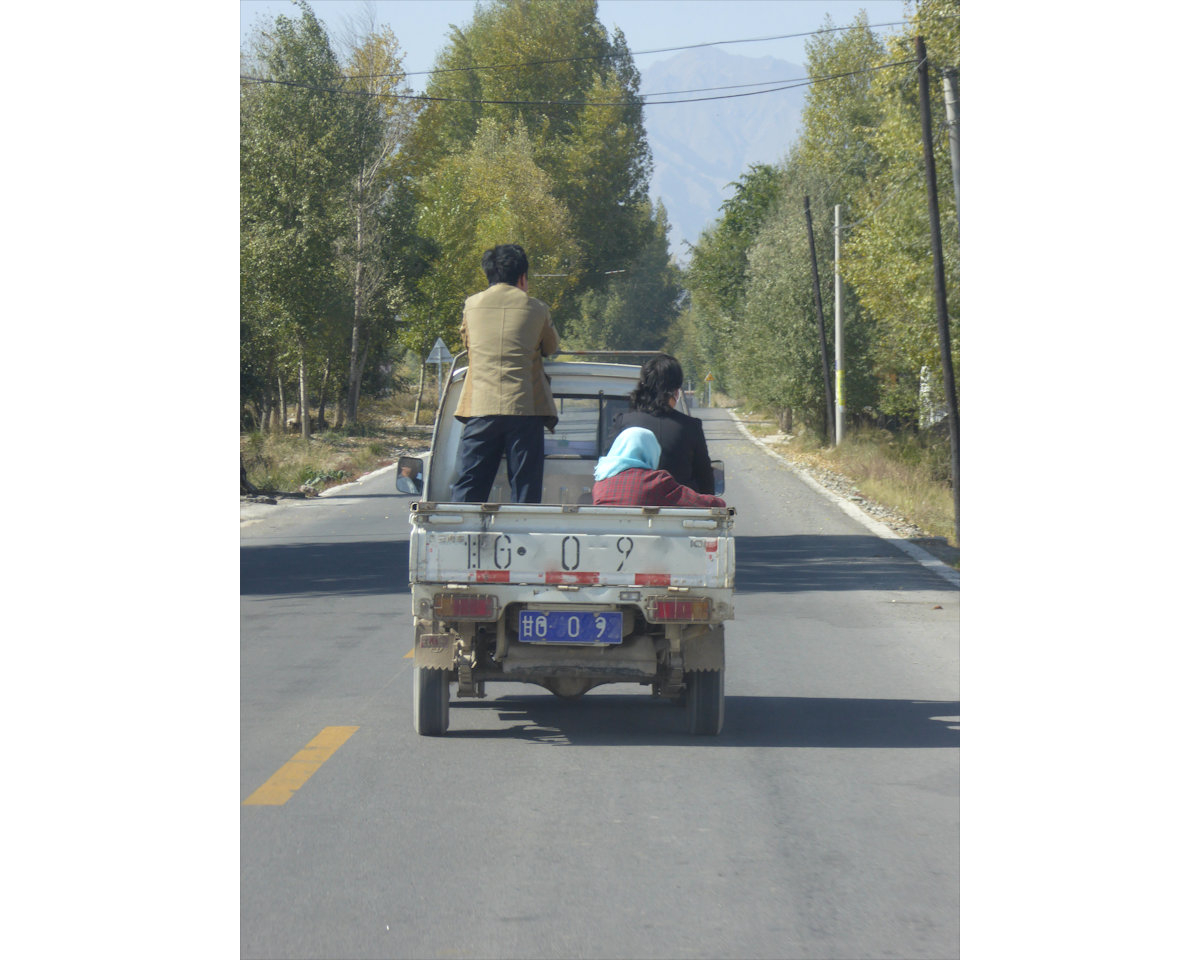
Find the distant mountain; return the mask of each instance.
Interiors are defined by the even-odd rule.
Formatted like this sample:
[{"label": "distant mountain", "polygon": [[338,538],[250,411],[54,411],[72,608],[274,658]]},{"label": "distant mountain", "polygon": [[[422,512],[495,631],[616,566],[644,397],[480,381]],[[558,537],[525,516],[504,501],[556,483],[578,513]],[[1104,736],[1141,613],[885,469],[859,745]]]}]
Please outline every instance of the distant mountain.
[{"label": "distant mountain", "polygon": [[[703,228],[719,219],[721,203],[733,194],[730,185],[753,163],[779,163],[800,134],[806,86],[779,92],[682,104],[647,105],[642,112],[655,165],[650,187],[651,199],[662,199],[672,228],[669,238],[672,253],[682,262],[689,256],[683,241],[696,242]],[[803,78],[806,68],[770,57],[742,57],[711,48],[684,52],[648,67],[642,72],[641,93],[648,94]],[[671,100],[721,96],[743,92],[736,88],[651,98]]]}]

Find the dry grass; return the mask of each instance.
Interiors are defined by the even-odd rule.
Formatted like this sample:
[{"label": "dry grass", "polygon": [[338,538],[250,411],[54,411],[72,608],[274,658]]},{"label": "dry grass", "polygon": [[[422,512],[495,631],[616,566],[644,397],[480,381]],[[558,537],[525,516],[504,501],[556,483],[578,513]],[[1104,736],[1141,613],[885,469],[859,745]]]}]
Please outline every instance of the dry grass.
[{"label": "dry grass", "polygon": [[426,450],[436,402],[436,383],[425,392],[419,426],[412,425],[415,395],[398,393],[388,398],[364,400],[360,406],[359,422],[349,430],[314,432],[308,442],[296,434],[245,432],[240,437],[242,460],[251,483],[263,492],[295,493],[305,486],[317,491],[356,479],[394,461],[401,450]]},{"label": "dry grass", "polygon": [[905,458],[902,445],[891,439],[881,442],[878,437],[854,435],[830,452],[833,469],[853,479],[864,496],[888,507],[932,535],[944,537],[952,545],[955,541],[953,495],[950,485],[936,476],[941,472],[934,456],[919,459]]}]

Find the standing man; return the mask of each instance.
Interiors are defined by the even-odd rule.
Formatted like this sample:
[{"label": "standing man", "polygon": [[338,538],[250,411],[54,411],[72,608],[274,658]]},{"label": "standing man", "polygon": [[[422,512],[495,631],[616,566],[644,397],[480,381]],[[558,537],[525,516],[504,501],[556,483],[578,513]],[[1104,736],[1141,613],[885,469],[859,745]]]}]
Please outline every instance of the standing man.
[{"label": "standing man", "polygon": [[492,487],[502,454],[507,457],[508,480],[513,503],[541,503],[544,460],[544,428],[553,431],[557,421],[549,380],[544,371],[542,358],[557,353],[559,340],[546,304],[528,295],[528,258],[520,245],[503,244],[486,251],[481,262],[490,287],[466,299],[461,332],[468,354],[468,370],[455,417],[465,423],[457,458],[457,479],[451,487],[451,502],[485,502]]}]

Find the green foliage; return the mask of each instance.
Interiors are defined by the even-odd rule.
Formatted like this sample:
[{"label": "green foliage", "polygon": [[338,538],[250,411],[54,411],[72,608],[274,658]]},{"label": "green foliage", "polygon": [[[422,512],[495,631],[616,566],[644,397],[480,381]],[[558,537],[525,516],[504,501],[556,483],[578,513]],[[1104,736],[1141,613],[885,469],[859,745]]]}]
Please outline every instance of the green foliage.
[{"label": "green foliage", "polygon": [[[571,272],[574,282],[561,285],[560,310],[572,316],[584,292],[603,289],[607,271],[629,268],[654,236],[646,213],[650,160],[637,90],[639,78],[620,31],[611,40],[596,16],[595,0],[497,0],[477,7],[472,23],[454,32],[449,45],[438,58],[426,93],[446,100],[430,103],[420,116],[414,134],[414,172],[424,183],[445,179],[444,167],[475,151],[485,130],[521,131],[526,144],[521,164],[527,177],[527,160],[546,174],[548,190],[565,209],[573,250],[559,257],[560,269],[550,270],[539,260],[533,272]],[[444,204],[443,208],[460,222],[484,211]],[[537,62],[532,69],[513,68],[513,64]],[[471,258],[478,261],[482,247]]]},{"label": "green foliage", "polygon": [[[834,277],[833,207],[841,205],[845,400],[851,420],[869,420],[883,414],[900,422],[917,422],[921,369],[940,371],[921,132],[914,66],[884,66],[912,58],[916,34],[925,37],[931,63],[932,114],[944,118],[939,68],[958,67],[958,4],[953,0],[919,0],[904,32],[885,43],[873,35],[862,12],[849,30],[818,34],[808,42],[807,73],[821,80],[810,88],[802,134],[781,169],[753,167],[742,177],[719,222],[700,237],[687,274],[691,306],[672,333],[672,340],[715,372],[723,388],[763,407],[793,409],[808,427],[824,425],[826,400],[804,201],[810,200],[830,367],[833,363]],[[957,356],[958,237],[947,143],[942,129],[935,146],[952,335]],[[941,376],[934,375],[932,402],[941,401]]]},{"label": "green foliage", "polygon": [[[849,30],[816,34],[807,43],[807,72],[810,77],[836,78],[817,83],[810,87],[804,111],[804,134],[794,149],[795,166],[802,171],[810,192],[816,192],[819,185],[843,203],[870,174],[876,162],[870,135],[880,122],[882,107],[877,91],[880,73],[865,72],[885,62],[885,47],[870,31],[865,11],[860,11]],[[825,26],[832,27],[833,21],[827,16]]]},{"label": "green foliage", "polygon": [[277,17],[273,32],[262,35],[255,51],[256,73],[263,82],[243,82],[241,101],[241,267],[243,384],[258,398],[269,392],[270,381],[303,357],[317,367],[338,338],[337,327],[348,315],[351,302],[337,263],[338,244],[344,230],[344,210],[340,202],[353,171],[356,118],[349,100],[338,95],[342,77],[324,30],[307,5],[301,2],[299,18]]},{"label": "green foliage", "polygon": [[679,302],[682,296],[682,273],[670,258],[667,235],[669,227],[665,208],[660,201],[652,215],[647,204],[644,212],[652,238],[635,262],[624,272],[611,275],[603,289],[589,291],[582,299],[578,317],[564,332],[574,349],[609,349],[654,350],[663,349],[679,310]]},{"label": "green foliage", "polygon": [[[412,102],[400,97],[404,77],[399,44],[389,28],[361,39],[348,56],[347,105],[353,118],[353,144],[354,172],[346,187],[348,222],[340,248],[344,282],[354,298],[346,379],[349,387],[348,418],[356,418],[359,389],[368,370],[374,370],[385,359],[396,331],[395,312],[390,305],[395,269],[388,256],[394,255],[398,214],[412,211],[404,206],[405,185],[395,183],[402,170],[399,149],[410,131],[415,112]],[[389,192],[402,194],[398,201],[384,211]]]},{"label": "green foliage", "polygon": [[341,75],[322,27],[305,3],[300,3],[301,16],[297,21],[281,16],[259,52],[266,84],[244,83],[242,92],[241,171],[242,260],[244,291],[261,314],[298,326],[309,326],[336,301],[339,294],[332,255],[339,225],[337,203],[352,168],[351,142],[354,118],[337,92]]},{"label": "green foliage", "polygon": [[441,336],[452,350],[461,345],[460,330],[463,300],[487,284],[480,265],[485,250],[501,242],[521,243],[530,259],[530,294],[547,302],[553,315],[561,306],[574,278],[563,276],[536,276],[567,273],[567,264],[579,255],[566,207],[554,194],[550,176],[535,163],[531,138],[520,121],[509,132],[491,118],[483,120],[467,152],[446,157],[440,165],[418,183],[417,228],[436,245],[437,256],[417,286],[419,298],[412,311],[413,323],[405,338],[419,331],[425,351]]},{"label": "green foliage", "polygon": [[[262,411],[306,371],[310,395],[318,381],[324,398],[343,397],[352,423],[359,391],[388,386],[382,367],[411,350],[424,357],[439,336],[453,349],[460,344],[461,303],[485,283],[479,264],[484,249],[503,242],[520,242],[531,257],[530,291],[549,304],[564,335],[574,326],[585,339],[594,333],[611,348],[659,347],[675,317],[680,293],[678,272],[666,253],[666,212],[652,210],[647,198],[650,161],[637,91],[639,78],[621,32],[610,36],[597,18],[595,0],[499,0],[481,5],[440,54],[428,95],[446,98],[417,108],[407,99],[399,41],[386,29],[356,38],[339,65],[322,26],[303,1],[296,17],[278,16],[243,55],[242,124],[242,394]],[[586,319],[578,316],[583,295],[589,294]]]},{"label": "green foliage", "polygon": [[280,381],[289,389],[302,359],[308,371],[309,392],[328,400],[350,397],[346,412],[354,419],[359,384],[377,385],[379,368],[396,351],[397,304],[406,304],[427,264],[430,244],[416,235],[413,190],[405,175],[402,148],[411,128],[415,108],[400,95],[405,88],[399,44],[388,28],[359,38],[348,52],[344,71],[333,53],[324,28],[306,4],[300,3],[298,17],[278,16],[243,55],[243,72],[252,78],[243,82],[241,108],[242,395],[264,409],[278,397]]},{"label": "green foliage", "polygon": [[[799,411],[806,425],[821,430],[825,421],[825,391],[821,360],[818,318],[813,296],[811,264],[801,182],[791,180],[785,184],[777,206],[760,230],[757,241],[749,252],[744,317],[736,332],[739,347],[731,359],[732,380],[739,392],[771,408],[792,408]],[[827,348],[832,353],[832,321],[831,298],[822,297],[826,312]],[[829,263],[823,249],[818,250],[819,263]]]},{"label": "green foliage", "polygon": [[[856,210],[869,213],[850,236],[845,248],[845,274],[863,305],[878,320],[872,356],[880,388],[879,411],[915,423],[919,413],[919,382],[921,367],[942,371],[937,331],[930,232],[917,80],[914,72],[881,72],[878,90],[883,117],[869,139],[875,156],[869,175],[857,192]],[[889,42],[888,57],[894,60],[912,56],[918,29],[925,36],[930,63],[931,114],[935,124],[946,115],[938,68],[958,67],[958,21],[947,14],[957,13],[958,4],[949,0],[924,0],[905,33]],[[951,167],[945,132],[935,138],[935,155],[952,345],[957,370],[959,279],[959,252]],[[932,376],[933,402],[942,402],[942,377]]]},{"label": "green foliage", "polygon": [[716,226],[705,230],[692,250],[687,276],[693,311],[693,325],[687,341],[697,353],[693,362],[711,372],[723,388],[730,384],[731,345],[736,342],[744,314],[749,252],[779,193],[781,172],[772,165],[754,165],[733,184],[735,194],[722,205],[723,216]]},{"label": "green foliage", "polygon": [[302,484],[313,486],[335,483],[346,479],[347,475],[345,470],[339,469],[327,472],[315,467],[305,467],[301,472],[300,476]]}]

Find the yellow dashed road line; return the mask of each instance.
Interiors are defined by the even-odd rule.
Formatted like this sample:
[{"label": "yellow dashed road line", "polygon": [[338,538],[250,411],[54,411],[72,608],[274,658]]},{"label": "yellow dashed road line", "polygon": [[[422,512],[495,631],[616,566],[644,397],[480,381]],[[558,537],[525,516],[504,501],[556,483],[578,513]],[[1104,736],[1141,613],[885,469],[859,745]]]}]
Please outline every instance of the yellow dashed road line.
[{"label": "yellow dashed road line", "polygon": [[333,726],[325,728],[276,772],[272,777],[244,801],[243,805],[282,805],[358,730],[358,726]]}]

